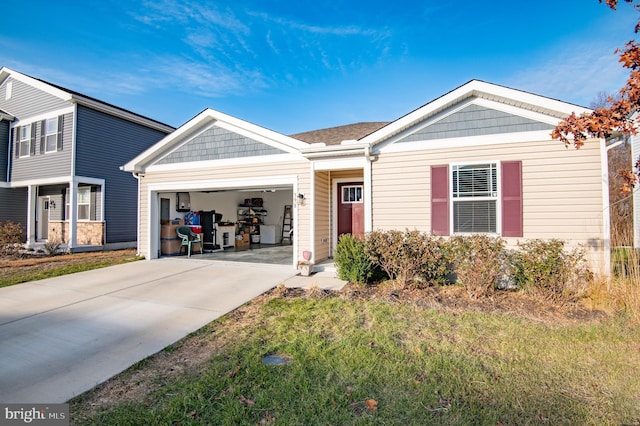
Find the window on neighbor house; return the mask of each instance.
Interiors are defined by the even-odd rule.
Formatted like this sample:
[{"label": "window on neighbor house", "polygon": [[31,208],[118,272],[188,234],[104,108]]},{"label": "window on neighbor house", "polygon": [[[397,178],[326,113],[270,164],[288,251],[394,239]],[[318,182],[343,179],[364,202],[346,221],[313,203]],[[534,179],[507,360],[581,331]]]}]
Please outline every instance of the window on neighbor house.
[{"label": "window on neighbor house", "polygon": [[[90,220],[91,189],[90,187],[78,187],[78,199],[77,203],[78,207],[77,212],[77,220]],[[68,189],[65,198],[65,215],[66,221],[70,219],[69,193]]]},{"label": "window on neighbor house", "polygon": [[497,163],[482,163],[478,164],[456,165],[452,166],[452,195],[453,231],[457,233],[497,233],[497,214],[498,192]]},{"label": "window on neighbor house", "polygon": [[19,157],[27,157],[30,155],[31,135],[31,123],[23,126],[19,127]]},{"label": "window on neighbor house", "polygon": [[45,122],[44,136],[45,140],[45,153],[53,152],[57,151],[57,144],[58,122],[58,117],[54,118],[48,119]]},{"label": "window on neighbor house", "polygon": [[354,185],[352,186],[342,186],[342,204],[357,203],[363,203],[363,185]]}]

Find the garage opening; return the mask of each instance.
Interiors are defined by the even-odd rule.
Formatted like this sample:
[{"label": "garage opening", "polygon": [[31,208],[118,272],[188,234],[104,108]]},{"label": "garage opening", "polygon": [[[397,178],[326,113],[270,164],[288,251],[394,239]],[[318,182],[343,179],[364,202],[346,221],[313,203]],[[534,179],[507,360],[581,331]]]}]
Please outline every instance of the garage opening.
[{"label": "garage opening", "polygon": [[195,234],[199,234],[204,254],[200,254],[200,248],[197,243],[192,246],[192,257],[217,260],[290,265],[293,263],[293,219],[294,191],[291,185],[232,189],[183,190],[167,192],[158,192],[160,228],[159,256],[186,256],[186,252],[176,231],[179,226],[188,226]]}]

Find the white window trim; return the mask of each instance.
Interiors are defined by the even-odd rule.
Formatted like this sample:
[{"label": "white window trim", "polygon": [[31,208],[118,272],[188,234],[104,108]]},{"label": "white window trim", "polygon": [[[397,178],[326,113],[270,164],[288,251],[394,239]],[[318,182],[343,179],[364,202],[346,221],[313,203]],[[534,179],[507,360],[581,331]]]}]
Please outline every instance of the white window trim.
[{"label": "white window trim", "polygon": [[[40,130],[44,133],[45,153],[50,153],[57,152],[57,148],[58,124],[58,117],[53,117],[44,120],[45,128]],[[54,129],[51,133],[47,131],[47,122],[53,121],[54,125]],[[53,136],[54,143],[53,145],[53,149],[49,149],[49,136]]]},{"label": "white window trim", "polygon": [[[77,222],[91,222],[91,192],[92,186],[78,186],[78,195],[76,198],[76,203],[78,215]],[[65,221],[69,221],[70,211],[70,200],[69,191],[67,188],[67,192],[65,196]],[[79,217],[79,205],[88,205],[88,213],[89,217],[86,219]],[[80,192],[88,189],[89,193],[89,203],[80,203]]]},{"label": "white window trim", "polygon": [[[341,189],[342,191],[340,195],[341,197],[341,203],[344,204],[362,204],[364,201],[364,185],[362,184],[356,184],[352,185],[344,185]],[[353,188],[356,192],[358,188],[359,190],[360,188],[360,198],[361,199],[352,201],[350,200],[345,200],[344,193],[345,189],[351,189]],[[355,195],[357,196],[357,192]]]},{"label": "white window trim", "polygon": [[[502,193],[501,186],[501,161],[497,160],[487,160],[483,161],[473,160],[451,163],[449,165],[449,172],[448,176],[449,182],[449,216],[450,235],[475,235],[480,234],[484,235],[499,236],[502,228],[501,207]],[[480,197],[454,198],[453,177],[454,166],[471,166],[479,164],[496,164],[496,197]],[[476,232],[455,232],[455,226],[454,203],[461,201],[482,201],[485,200],[495,200],[496,204],[496,232],[486,232],[482,233]]]},{"label": "white window trim", "polygon": [[[77,220],[79,221],[86,222],[91,221],[91,186],[83,186],[78,188],[77,206],[78,208],[78,216]],[[80,218],[80,206],[84,206],[87,205],[87,212],[88,218]],[[81,192],[88,192],[88,202],[84,203],[81,203]]]},{"label": "white window trim", "polygon": [[[19,133],[18,137],[19,141],[18,142],[19,158],[23,158],[30,157],[31,149],[31,130],[32,122],[19,127]],[[23,143],[27,143],[26,155],[23,151]],[[26,139],[23,139],[23,131],[27,135]]]}]

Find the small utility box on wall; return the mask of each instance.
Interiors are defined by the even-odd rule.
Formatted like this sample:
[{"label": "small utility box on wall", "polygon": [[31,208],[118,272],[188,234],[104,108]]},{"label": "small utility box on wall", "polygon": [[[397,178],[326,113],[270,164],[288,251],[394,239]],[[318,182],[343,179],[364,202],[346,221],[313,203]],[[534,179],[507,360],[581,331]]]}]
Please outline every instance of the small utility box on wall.
[{"label": "small utility box on wall", "polygon": [[179,192],[177,193],[176,194],[176,211],[179,212],[187,212],[191,211],[190,200],[190,194],[187,192]]}]

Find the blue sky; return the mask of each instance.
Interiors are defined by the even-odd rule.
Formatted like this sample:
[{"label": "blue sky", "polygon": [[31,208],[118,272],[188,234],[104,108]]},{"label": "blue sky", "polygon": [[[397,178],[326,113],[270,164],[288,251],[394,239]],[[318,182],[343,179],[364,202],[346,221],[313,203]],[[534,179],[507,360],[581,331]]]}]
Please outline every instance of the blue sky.
[{"label": "blue sky", "polygon": [[144,1],[126,0],[65,1],[23,0],[6,7],[0,33],[0,64],[170,124],[178,126],[208,107],[286,134],[364,121],[391,121],[472,79],[479,79],[586,106],[602,91],[615,92],[624,84],[627,75],[613,52],[634,37],[633,29],[639,13],[623,3],[615,13],[596,0],[492,1],[312,1],[299,0],[235,1],[183,0]]}]

